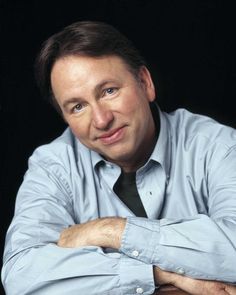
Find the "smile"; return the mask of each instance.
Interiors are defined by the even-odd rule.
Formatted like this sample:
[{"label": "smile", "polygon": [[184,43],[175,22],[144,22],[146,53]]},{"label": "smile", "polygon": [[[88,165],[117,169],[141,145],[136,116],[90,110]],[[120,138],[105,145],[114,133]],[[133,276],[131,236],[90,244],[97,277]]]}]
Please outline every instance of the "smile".
[{"label": "smile", "polygon": [[113,144],[119,141],[123,138],[125,130],[123,129],[125,128],[123,125],[123,127],[112,130],[111,131],[106,133],[99,137],[98,138],[103,144],[108,145]]}]

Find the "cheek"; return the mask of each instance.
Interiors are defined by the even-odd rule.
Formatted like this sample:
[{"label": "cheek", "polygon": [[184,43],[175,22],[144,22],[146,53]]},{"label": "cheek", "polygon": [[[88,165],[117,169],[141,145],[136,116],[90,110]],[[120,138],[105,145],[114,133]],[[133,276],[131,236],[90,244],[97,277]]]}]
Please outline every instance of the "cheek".
[{"label": "cheek", "polygon": [[89,135],[89,129],[87,124],[82,120],[71,120],[67,122],[71,129],[73,133],[77,138],[81,139],[85,138],[86,139]]},{"label": "cheek", "polygon": [[146,116],[149,109],[149,103],[143,99],[139,97],[136,96],[134,100],[134,97],[130,97],[130,99],[124,106],[123,111],[124,111],[123,113],[131,119],[138,118],[144,119],[145,115]]},{"label": "cheek", "polygon": [[136,112],[140,108],[141,104],[141,98],[139,97],[139,93],[133,92],[128,95],[126,95],[123,99],[119,101],[119,105],[118,108],[123,111],[121,112],[126,115],[130,115]]}]

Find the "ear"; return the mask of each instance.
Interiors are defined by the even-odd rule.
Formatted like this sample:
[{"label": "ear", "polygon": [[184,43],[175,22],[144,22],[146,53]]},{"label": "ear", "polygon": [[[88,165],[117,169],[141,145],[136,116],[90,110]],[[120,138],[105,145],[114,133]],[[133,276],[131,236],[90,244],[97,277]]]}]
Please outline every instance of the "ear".
[{"label": "ear", "polygon": [[151,75],[148,69],[144,66],[142,66],[139,71],[139,76],[138,74],[139,80],[147,96],[149,102],[151,102],[155,100],[156,96],[155,91],[155,87],[153,82],[152,79]]}]

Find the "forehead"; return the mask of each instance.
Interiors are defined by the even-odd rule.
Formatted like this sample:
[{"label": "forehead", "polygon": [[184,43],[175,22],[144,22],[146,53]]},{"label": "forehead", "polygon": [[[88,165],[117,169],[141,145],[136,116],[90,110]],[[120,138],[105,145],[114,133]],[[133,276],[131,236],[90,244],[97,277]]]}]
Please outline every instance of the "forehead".
[{"label": "forehead", "polygon": [[86,89],[91,89],[95,87],[102,82],[106,81],[116,81],[119,83],[125,84],[129,81],[134,80],[134,76],[129,69],[126,63],[120,58],[116,56],[105,56],[97,58],[93,57],[81,56],[67,56],[57,60],[54,65],[51,72],[51,83],[53,92],[55,96],[73,95],[75,91]]},{"label": "forehead", "polygon": [[64,57],[58,59],[54,64],[51,71],[51,79],[55,74],[66,74],[64,73],[75,75],[75,74],[79,75],[79,74],[83,75],[86,71],[86,74],[91,73],[92,76],[98,72],[107,72],[111,74],[119,73],[117,72],[122,71],[130,71],[130,67],[123,59],[119,57],[114,55],[110,56],[95,57],[83,56],[72,55]]},{"label": "forehead", "polygon": [[63,104],[66,101],[73,98],[87,98],[103,87],[100,85],[114,85],[114,83],[120,87],[133,83],[136,79],[122,59],[116,56],[105,56],[97,58],[84,56],[67,56],[57,60],[54,65],[51,72],[51,87],[55,98],[59,104]]}]

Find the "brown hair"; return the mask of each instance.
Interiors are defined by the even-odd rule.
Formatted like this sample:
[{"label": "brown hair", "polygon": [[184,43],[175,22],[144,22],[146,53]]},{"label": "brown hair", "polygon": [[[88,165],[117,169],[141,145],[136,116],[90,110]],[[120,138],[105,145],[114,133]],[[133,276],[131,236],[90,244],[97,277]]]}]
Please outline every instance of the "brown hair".
[{"label": "brown hair", "polygon": [[53,35],[47,40],[43,44],[35,63],[35,68],[36,82],[43,97],[50,101],[58,110],[59,107],[56,102],[52,92],[50,74],[51,76],[51,71],[54,64],[58,59],[66,56],[75,55],[95,57],[114,55],[119,56],[128,66],[130,71],[136,76],[141,66],[146,64],[143,58],[138,51],[127,38],[111,25],[102,22],[88,21],[81,21],[72,24],[66,27],[61,31]]}]

